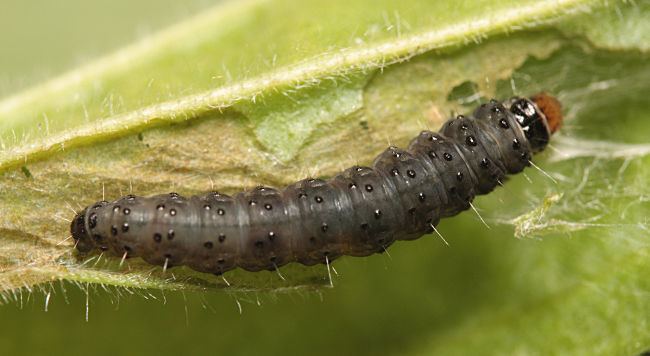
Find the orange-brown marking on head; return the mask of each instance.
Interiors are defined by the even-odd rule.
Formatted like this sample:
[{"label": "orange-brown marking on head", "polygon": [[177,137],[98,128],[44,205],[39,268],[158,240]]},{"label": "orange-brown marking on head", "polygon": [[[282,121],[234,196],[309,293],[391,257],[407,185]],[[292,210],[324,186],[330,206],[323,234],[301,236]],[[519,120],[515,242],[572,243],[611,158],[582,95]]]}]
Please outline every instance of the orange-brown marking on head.
[{"label": "orange-brown marking on head", "polygon": [[561,103],[554,97],[544,92],[541,92],[531,97],[531,99],[538,107],[542,111],[546,117],[548,124],[551,133],[555,133],[559,128],[562,124],[563,119]]}]

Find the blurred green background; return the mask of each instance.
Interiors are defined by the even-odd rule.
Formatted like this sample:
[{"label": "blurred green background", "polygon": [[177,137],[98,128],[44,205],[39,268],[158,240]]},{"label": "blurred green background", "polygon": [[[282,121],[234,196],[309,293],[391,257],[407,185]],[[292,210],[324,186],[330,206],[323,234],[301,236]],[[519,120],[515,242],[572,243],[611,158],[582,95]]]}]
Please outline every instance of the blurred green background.
[{"label": "blurred green background", "polygon": [[[495,219],[535,209],[546,194],[565,192],[570,204],[560,212],[570,211],[571,203],[587,210],[589,197],[616,211],[630,201],[602,195],[609,183],[603,173],[618,171],[622,162],[616,160],[601,162],[594,166],[589,158],[551,164],[543,156],[540,164],[564,177],[556,186],[534,171],[528,172],[533,185],[523,176],[514,177],[507,187],[477,201],[493,227],[488,231],[470,211],[442,222],[439,229],[451,244],[447,247],[433,235],[411,243],[396,243],[387,254],[360,259],[343,258],[334,264],[340,275],[334,279],[335,288],[313,292],[265,293],[188,293],[91,288],[89,296],[77,285],[55,286],[45,312],[46,296],[41,292],[16,294],[15,300],[0,307],[0,349],[5,354],[219,354],[425,354],[490,353],[490,342],[516,355],[519,338],[531,341],[518,352],[529,353],[536,348],[554,350],[553,345],[545,345],[544,338],[529,335],[556,329],[553,339],[567,341],[560,348],[585,351],[588,347],[580,344],[582,330],[587,343],[606,337],[616,337],[607,325],[610,319],[618,332],[646,327],[648,302],[634,306],[643,315],[638,319],[629,314],[616,320],[617,304],[608,309],[606,301],[627,294],[610,290],[619,284],[599,277],[602,271],[639,256],[602,259],[601,251],[612,244],[625,251],[649,248],[646,244],[623,238],[632,230],[592,230],[546,235],[544,239],[514,239],[511,225],[494,223]],[[6,96],[109,52],[216,3],[207,1],[121,1],[67,1],[59,3],[6,1],[0,6],[0,96]],[[582,50],[571,47],[542,65],[532,58],[519,77],[547,78],[546,68],[586,68],[601,73],[618,61],[638,70],[629,72],[646,75],[646,57],[634,54],[625,57],[607,53],[595,53],[588,64],[581,62]],[[647,84],[639,84],[639,91],[622,99],[607,99],[600,102],[623,108],[617,119],[636,129],[615,131],[618,141],[639,142],[648,122],[634,119],[649,106],[642,96]],[[596,95],[580,119],[569,124],[568,131],[586,138],[603,138],[603,130],[589,127],[612,118],[595,103],[599,99]],[[635,186],[635,177],[647,177],[648,158],[634,161],[615,187]],[[568,296],[592,276],[603,284],[596,288],[592,299],[567,298],[568,308],[562,300],[564,290]],[[582,324],[580,306],[586,300],[593,300],[600,314]],[[572,193],[587,170],[597,171],[594,185]],[[628,283],[636,288],[635,293],[649,293],[648,283],[631,274]],[[563,83],[555,89],[572,91],[595,80],[587,72],[588,83]],[[647,204],[628,214],[630,221],[642,221],[648,209]],[[481,340],[482,324],[506,331],[492,333],[493,340]],[[640,338],[637,343],[627,343],[621,350],[640,350],[649,340]],[[543,317],[555,310],[570,312],[563,319]],[[498,83],[499,92],[509,96],[509,83]],[[617,223],[620,216],[613,213],[606,222]],[[595,206],[597,214],[609,209]]]},{"label": "blurred green background", "polygon": [[0,46],[3,50],[0,59],[0,97],[6,96],[70,69],[153,33],[158,30],[222,1],[219,0],[186,0],[181,2],[170,0],[153,1],[149,0],[135,1],[118,0],[114,1],[99,0],[90,2],[77,0],[69,0],[53,2],[44,0],[26,1],[6,0],[0,6]]}]

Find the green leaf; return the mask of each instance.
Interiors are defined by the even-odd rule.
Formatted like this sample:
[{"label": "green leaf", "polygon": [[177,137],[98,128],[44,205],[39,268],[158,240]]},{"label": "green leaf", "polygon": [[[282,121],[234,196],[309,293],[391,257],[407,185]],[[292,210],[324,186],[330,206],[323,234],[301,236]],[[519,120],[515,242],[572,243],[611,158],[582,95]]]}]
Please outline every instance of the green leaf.
[{"label": "green leaf", "polygon": [[[230,193],[259,184],[281,186],[308,175],[329,176],[355,163],[367,163],[389,143],[402,145],[423,128],[434,129],[453,112],[466,112],[486,98],[551,91],[564,103],[568,121],[550,151],[535,161],[558,183],[533,170],[526,171],[532,185],[523,176],[513,178],[505,188],[476,201],[476,207],[492,228],[486,231],[469,212],[440,226],[454,248],[435,253],[398,243],[391,251],[409,251],[400,270],[436,290],[419,289],[434,295],[436,308],[414,311],[427,318],[413,327],[424,342],[400,353],[533,353],[634,353],[650,345],[650,338],[641,326],[648,322],[648,287],[647,198],[647,94],[649,88],[647,4],[539,0],[535,1],[428,2],[397,4],[390,1],[318,1],[299,6],[290,1],[241,1],[225,4],[102,59],[0,102],[0,216],[0,289],[4,291],[59,280],[130,287],[198,291],[223,288],[234,291],[317,289],[329,283],[326,268],[292,266],[282,270],[285,282],[274,272],[231,272],[226,280],[181,268],[165,272],[136,260],[119,267],[119,259],[95,256],[87,261],[77,258],[67,237],[73,211],[105,197],[110,200],[132,191],[142,196],[172,190],[188,195],[216,187]],[[407,339],[413,330],[374,330],[373,338]],[[396,281],[391,293],[397,297],[416,288],[406,280]],[[374,325],[375,315],[359,307],[359,319]],[[430,271],[447,272],[432,278]],[[410,323],[396,318],[396,326]],[[525,239],[512,239],[514,231]]]}]

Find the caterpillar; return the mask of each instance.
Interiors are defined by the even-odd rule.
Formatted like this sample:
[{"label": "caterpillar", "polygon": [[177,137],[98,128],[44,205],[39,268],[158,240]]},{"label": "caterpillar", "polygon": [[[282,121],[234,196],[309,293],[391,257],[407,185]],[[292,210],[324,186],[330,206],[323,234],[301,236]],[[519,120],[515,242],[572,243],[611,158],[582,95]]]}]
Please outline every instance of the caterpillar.
[{"label": "caterpillar", "polygon": [[86,208],[75,216],[70,227],[76,248],[82,255],[97,250],[120,257],[141,257],[148,263],[168,267],[186,265],[197,271],[220,274],[237,267],[250,271],[272,270],[291,262],[309,265],[328,263],[343,255],[364,256],[382,252],[396,240],[412,240],[433,232],[441,218],[450,217],[469,208],[474,196],[488,193],[504,182],[508,174],[516,174],[531,164],[531,155],[543,150],[562,121],[560,101],[547,94],[541,93],[529,98],[516,97],[500,102],[493,99],[481,105],[469,116],[460,115],[447,121],[438,132],[423,131],[411,141],[406,150],[391,146],[377,157],[371,167],[354,166],[328,180],[304,179],[279,190],[262,186],[230,196],[216,192],[186,198],[175,193],[145,197],[129,195],[112,202],[101,201]]}]

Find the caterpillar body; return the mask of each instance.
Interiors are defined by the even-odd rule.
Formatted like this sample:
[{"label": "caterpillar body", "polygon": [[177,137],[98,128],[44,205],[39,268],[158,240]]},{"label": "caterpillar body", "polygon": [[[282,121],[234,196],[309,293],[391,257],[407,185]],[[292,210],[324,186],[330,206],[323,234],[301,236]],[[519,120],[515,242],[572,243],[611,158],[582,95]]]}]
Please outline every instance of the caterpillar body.
[{"label": "caterpillar body", "polygon": [[97,249],[116,256],[141,257],[149,263],[168,267],[186,265],[197,271],[219,274],[237,267],[250,271],[273,270],[292,261],[306,265],[329,262],[342,255],[363,256],[382,252],[396,240],[412,240],[432,232],[441,218],[452,216],[468,208],[475,195],[486,194],[504,181],[506,175],[518,173],[530,164],[531,155],[544,149],[562,120],[559,102],[551,96],[541,93],[529,99],[517,97],[501,102],[493,100],[478,107],[472,115],[455,117],[446,122],[438,132],[424,131],[414,138],[406,150],[391,146],[377,157],[371,167],[354,166],[328,180],[305,179],[280,190],[267,187],[260,187],[230,196],[214,192],[185,198],[175,193],[146,197],[127,196],[112,202],[102,201],[86,208],[72,220],[71,231],[78,251],[83,254]]}]

